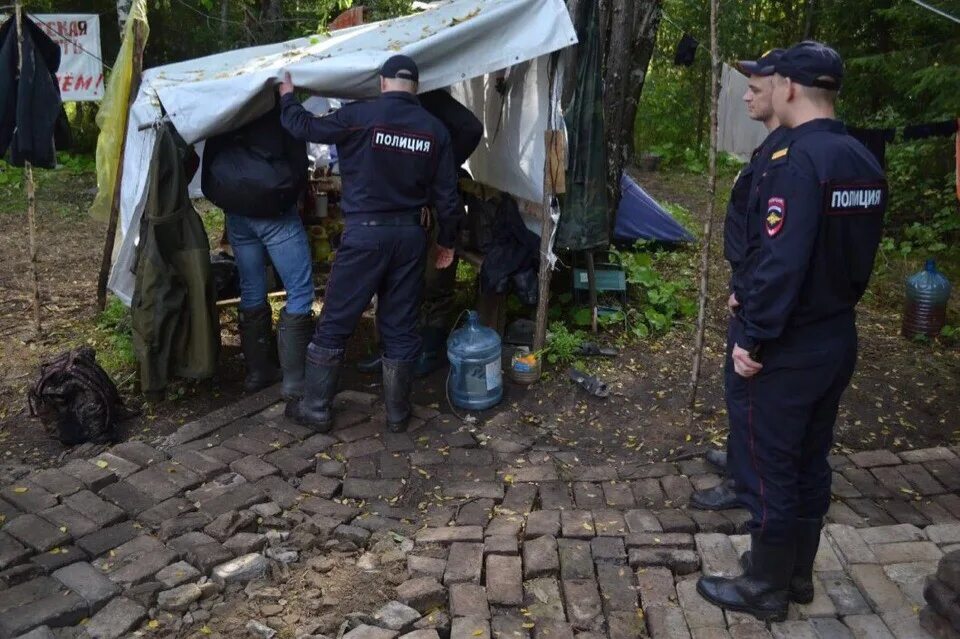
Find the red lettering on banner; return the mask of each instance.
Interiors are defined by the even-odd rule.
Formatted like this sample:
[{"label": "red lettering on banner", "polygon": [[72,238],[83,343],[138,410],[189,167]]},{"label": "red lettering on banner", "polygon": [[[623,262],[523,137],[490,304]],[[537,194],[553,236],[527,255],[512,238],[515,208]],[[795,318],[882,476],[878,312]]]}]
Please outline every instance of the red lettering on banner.
[{"label": "red lettering on banner", "polygon": [[61,79],[61,92],[65,93],[73,90],[73,84],[74,78],[72,74],[68,74]]},{"label": "red lettering on banner", "polygon": [[88,91],[93,83],[93,77],[81,75],[76,78],[74,88],[75,91]]}]

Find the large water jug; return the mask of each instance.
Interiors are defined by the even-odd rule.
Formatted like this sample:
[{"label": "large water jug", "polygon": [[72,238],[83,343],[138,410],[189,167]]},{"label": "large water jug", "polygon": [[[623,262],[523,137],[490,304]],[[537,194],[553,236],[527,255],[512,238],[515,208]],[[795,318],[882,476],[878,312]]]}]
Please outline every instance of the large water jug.
[{"label": "large water jug", "polygon": [[460,408],[472,410],[482,410],[492,407],[501,401],[503,393],[501,362],[501,338],[495,331],[479,323],[478,313],[468,310],[465,326],[452,332],[447,341],[447,354],[451,367],[448,382],[448,390],[450,399],[454,405]]},{"label": "large water jug", "polygon": [[926,261],[924,269],[906,279],[906,303],[902,327],[902,334],[909,338],[919,335],[925,335],[932,338],[937,336],[945,324],[947,304],[950,295],[951,285],[945,276],[936,269],[935,261],[931,259]]}]

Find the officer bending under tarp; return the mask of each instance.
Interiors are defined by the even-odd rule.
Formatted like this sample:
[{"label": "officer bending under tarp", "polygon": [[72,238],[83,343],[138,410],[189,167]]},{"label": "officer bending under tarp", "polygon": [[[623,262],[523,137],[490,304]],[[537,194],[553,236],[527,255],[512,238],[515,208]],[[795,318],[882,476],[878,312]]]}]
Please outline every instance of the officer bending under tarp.
[{"label": "officer bending under tarp", "polygon": [[383,344],[382,368],[387,427],[392,433],[405,431],[411,413],[410,396],[414,369],[422,346],[416,323],[423,291],[423,271],[428,246],[424,212],[431,203],[436,207],[438,228],[435,265],[442,270],[452,265],[457,222],[460,209],[456,173],[449,134],[441,122],[424,110],[417,98],[418,68],[412,59],[401,55],[390,57],[380,69],[381,96],[377,100],[349,103],[328,116],[315,118],[297,102],[289,72],[280,87],[283,125],[293,136],[310,141],[337,145],[343,186],[341,205],[346,226],[328,280],[323,308],[314,338],[308,347],[304,397],[287,404],[286,416],[324,433],[332,426],[332,404],[347,341],[374,294],[378,295],[377,325]]},{"label": "officer bending under tarp", "polygon": [[[727,303],[731,318],[728,328],[724,377],[724,385],[727,392],[736,387],[731,356],[733,343],[731,339],[734,315],[744,295],[741,270],[747,243],[747,211],[748,201],[757,180],[764,172],[772,151],[782,139],[786,130],[780,124],[772,106],[773,78],[762,71],[774,64],[784,50],[774,48],[755,61],[740,61],[736,67],[748,77],[748,88],[743,97],[750,119],[762,122],[770,133],[761,145],[753,151],[750,162],[739,172],[731,191],[724,224],[724,254],[731,266],[730,293]],[[735,488],[735,481],[728,476],[722,483],[712,488],[696,491],[691,495],[690,506],[703,510],[723,510],[741,507]],[[731,423],[726,453],[712,450],[707,453],[707,460],[722,468],[727,468],[727,457],[732,447],[729,441],[745,435],[735,430],[736,424]],[[728,398],[728,414],[732,414]]]},{"label": "officer bending under tarp", "polygon": [[836,120],[834,104],[844,71],[838,52],[816,42],[803,42],[788,49],[770,66],[757,71],[774,77],[773,108],[782,125],[790,129],[769,155],[767,168],[757,179],[748,204],[747,246],[742,269],[742,293],[733,330],[732,360],[736,374],[729,389],[730,419],[747,436],[731,441],[730,470],[750,511],[751,552],[745,559],[745,575],[735,578],[703,577],[697,582],[700,595],[724,609],[746,612],[764,620],[785,620],[789,601],[808,601],[812,593],[812,572],[824,517],[830,502],[831,469],[827,461],[840,399],[852,376],[858,351],[854,308],[866,290],[881,235],[887,196],[886,177],[873,155]]},{"label": "officer bending under tarp", "polygon": [[[454,319],[456,278],[458,259],[456,255],[450,267],[441,269],[436,268],[432,259],[427,260],[424,277],[424,297],[420,313],[421,336],[423,344],[422,351],[415,368],[415,377],[424,377],[445,364],[445,342]],[[460,177],[470,177],[462,167],[476,149],[483,136],[483,125],[469,109],[460,103],[445,90],[435,90],[418,95],[421,105],[444,125],[450,135],[453,158]],[[379,372],[381,364],[381,354],[378,352],[356,364],[359,371],[366,373]],[[436,245],[437,225],[431,227],[432,245]],[[461,200],[460,207],[461,217],[466,213]]]}]

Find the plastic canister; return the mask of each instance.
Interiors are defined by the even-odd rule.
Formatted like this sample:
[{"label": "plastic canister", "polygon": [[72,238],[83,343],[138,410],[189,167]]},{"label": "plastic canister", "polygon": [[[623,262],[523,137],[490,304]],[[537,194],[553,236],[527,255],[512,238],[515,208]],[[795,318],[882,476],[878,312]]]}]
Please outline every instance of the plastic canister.
[{"label": "plastic canister", "polygon": [[936,269],[935,261],[931,259],[926,261],[924,269],[906,279],[906,301],[901,334],[909,338],[919,335],[925,335],[929,337],[937,337],[946,322],[946,311],[951,289],[950,283],[944,275]]},{"label": "plastic canister", "polygon": [[501,337],[493,330],[480,324],[477,312],[472,310],[467,313],[466,323],[463,327],[452,332],[447,341],[447,355],[451,366],[448,381],[448,390],[451,401],[456,407],[472,410],[482,410],[492,407],[501,401],[503,393],[501,362]]}]

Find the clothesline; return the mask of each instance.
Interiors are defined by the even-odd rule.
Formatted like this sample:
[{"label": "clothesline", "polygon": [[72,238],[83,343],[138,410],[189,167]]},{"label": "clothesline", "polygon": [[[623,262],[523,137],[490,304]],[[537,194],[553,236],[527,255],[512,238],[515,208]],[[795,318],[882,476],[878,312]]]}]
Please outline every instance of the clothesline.
[{"label": "clothesline", "polygon": [[[64,34],[58,32],[56,35],[66,41],[75,46],[78,50],[100,62],[103,67],[112,72],[112,67],[106,63],[102,58],[84,48],[79,42]],[[36,22],[46,24],[44,21],[34,14],[28,13],[24,14]],[[0,11],[7,9],[15,8],[16,5],[7,5],[3,6],[0,6]],[[7,16],[7,19],[11,19],[11,16]]]}]

